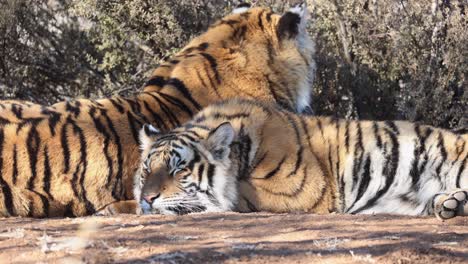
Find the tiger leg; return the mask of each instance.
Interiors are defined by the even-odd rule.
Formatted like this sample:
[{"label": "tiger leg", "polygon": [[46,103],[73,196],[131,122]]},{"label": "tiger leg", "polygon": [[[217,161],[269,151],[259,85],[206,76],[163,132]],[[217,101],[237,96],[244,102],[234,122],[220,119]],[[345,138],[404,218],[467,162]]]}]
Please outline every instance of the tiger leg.
[{"label": "tiger leg", "polygon": [[[43,195],[35,191],[25,189],[21,188],[1,186],[0,191],[0,216],[3,217],[15,216],[30,217],[39,217],[56,216],[58,207],[55,202],[52,201]],[[59,216],[62,213],[58,213]]]},{"label": "tiger leg", "polygon": [[435,216],[440,219],[443,220],[452,218],[456,216],[468,216],[468,189],[458,189],[448,193],[441,193],[434,196],[433,201],[433,208]]},{"label": "tiger leg", "polygon": [[107,216],[121,214],[139,214],[139,208],[138,203],[134,200],[127,200],[125,201],[118,201],[105,206],[101,209],[96,212],[95,215],[102,216]]}]

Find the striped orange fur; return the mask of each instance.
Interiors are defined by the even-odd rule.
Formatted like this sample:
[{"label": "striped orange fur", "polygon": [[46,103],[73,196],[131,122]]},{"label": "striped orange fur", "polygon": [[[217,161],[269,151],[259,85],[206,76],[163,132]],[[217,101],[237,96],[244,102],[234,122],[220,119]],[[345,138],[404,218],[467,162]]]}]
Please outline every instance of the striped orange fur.
[{"label": "striped orange fur", "polygon": [[139,164],[138,132],[144,123],[150,123],[163,131],[167,131],[187,121],[203,107],[220,100],[235,97],[243,97],[276,103],[292,111],[308,111],[314,64],[312,57],[313,44],[308,37],[304,27],[306,13],[288,12],[281,16],[263,8],[254,8],[229,15],[214,24],[203,34],[193,40],[179,53],[156,69],[141,93],[131,98],[116,97],[98,100],[83,99],[57,103],[51,106],[44,106],[26,102],[5,101],[0,103],[0,216],[29,216],[33,217],[89,215],[114,202],[133,199],[133,176]]},{"label": "striped orange fur", "polygon": [[231,100],[207,107],[184,125],[166,134],[149,129],[142,130],[142,162],[135,180],[135,196],[139,202],[137,208],[143,213],[181,214],[195,212],[234,210],[244,212],[262,211],[279,212],[290,212],[301,211],[315,213],[390,213],[412,215],[424,215],[433,214],[443,219],[468,214],[468,134],[456,134],[448,130],[402,121],[363,121],[341,120],[329,117],[317,117],[294,114],[278,107],[247,100]]}]

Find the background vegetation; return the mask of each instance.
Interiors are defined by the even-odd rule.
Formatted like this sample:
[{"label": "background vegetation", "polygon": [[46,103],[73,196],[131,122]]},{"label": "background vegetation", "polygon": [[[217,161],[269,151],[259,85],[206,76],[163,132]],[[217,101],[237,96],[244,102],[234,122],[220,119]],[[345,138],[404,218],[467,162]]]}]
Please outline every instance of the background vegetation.
[{"label": "background vegetation", "polygon": [[[406,119],[448,128],[468,127],[468,55],[467,2],[463,0],[400,0],[388,1],[366,0],[314,0],[309,3],[313,12],[309,30],[317,45],[316,59],[318,66],[314,91],[314,108],[316,113],[341,117],[368,119]],[[238,1],[210,0],[57,0],[51,1],[1,0],[0,8],[0,98],[29,100],[46,104],[77,97],[104,97],[116,94],[131,94],[140,90],[150,72],[162,61],[183,47],[189,39],[206,29],[208,25],[231,10]],[[288,7],[288,2],[279,0],[257,0],[254,4],[271,6],[275,11],[281,11]]]}]

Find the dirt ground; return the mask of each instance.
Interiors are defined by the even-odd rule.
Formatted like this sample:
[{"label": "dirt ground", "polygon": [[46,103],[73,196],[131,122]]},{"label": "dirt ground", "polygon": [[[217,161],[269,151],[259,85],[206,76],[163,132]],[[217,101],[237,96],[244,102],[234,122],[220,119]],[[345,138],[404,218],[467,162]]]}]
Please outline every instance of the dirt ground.
[{"label": "dirt ground", "polygon": [[433,218],[422,218],[380,215],[376,216],[281,214],[258,213],[252,214],[222,213],[224,214],[199,214],[183,216],[141,216],[123,215],[116,217],[91,217],[71,219],[47,219],[8,218],[0,219],[0,263],[425,263],[468,263],[468,217],[454,219],[443,222]]}]

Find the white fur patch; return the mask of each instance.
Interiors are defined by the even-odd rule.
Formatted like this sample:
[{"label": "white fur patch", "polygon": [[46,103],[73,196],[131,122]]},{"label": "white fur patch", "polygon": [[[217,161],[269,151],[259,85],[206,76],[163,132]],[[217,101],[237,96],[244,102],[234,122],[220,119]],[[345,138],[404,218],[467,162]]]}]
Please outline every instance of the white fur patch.
[{"label": "white fur patch", "polygon": [[234,14],[240,14],[245,12],[249,10],[249,7],[238,7],[240,8],[236,8],[231,12]]}]

